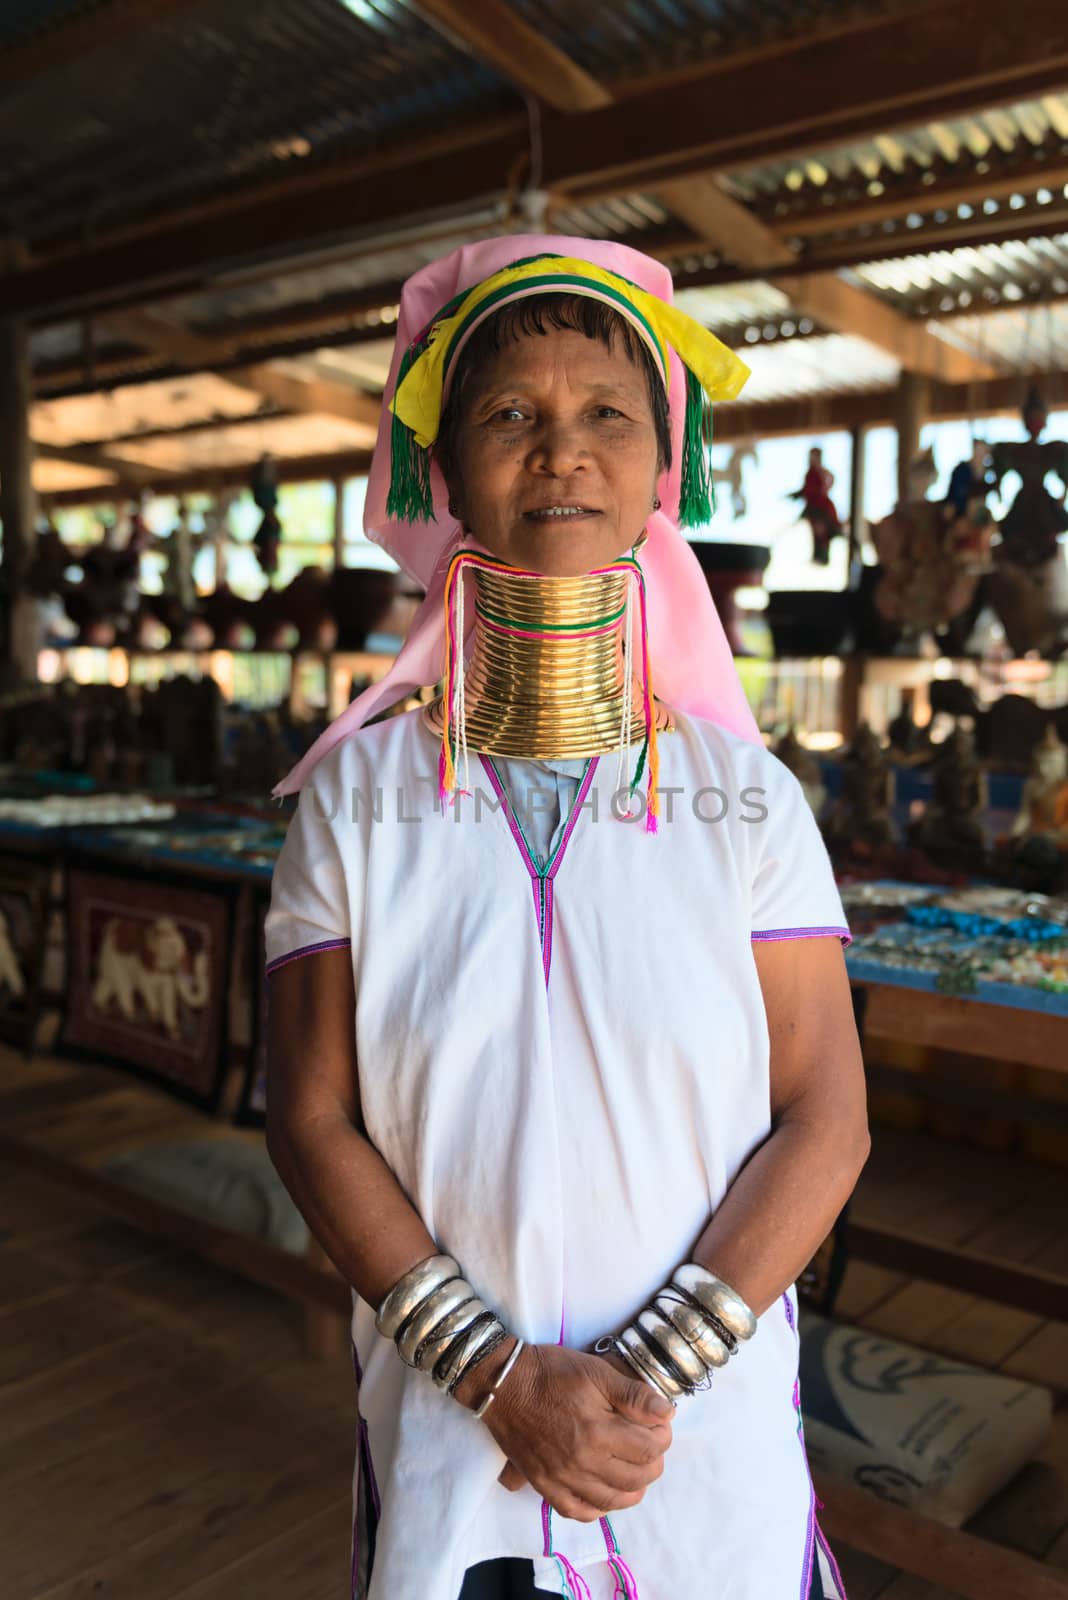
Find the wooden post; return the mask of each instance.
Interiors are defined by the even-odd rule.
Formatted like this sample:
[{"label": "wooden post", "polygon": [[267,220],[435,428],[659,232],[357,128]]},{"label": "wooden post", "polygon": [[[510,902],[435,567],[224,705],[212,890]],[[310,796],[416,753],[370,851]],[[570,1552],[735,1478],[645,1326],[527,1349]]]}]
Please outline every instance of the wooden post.
[{"label": "wooden post", "polygon": [[911,498],[910,473],[911,466],[919,451],[920,431],[929,412],[930,384],[926,377],[915,372],[901,371],[896,399],[895,418],[898,436],[898,501],[903,504]]},{"label": "wooden post", "polygon": [[333,562],[334,570],[340,569],[344,564],[344,480],[339,477],[333,480],[334,501],[333,512]]},{"label": "wooden post", "polygon": [[[2,565],[6,591],[3,616],[0,620],[0,673],[12,684],[36,681],[39,623],[39,609],[35,598],[27,591],[27,576],[36,545],[36,500],[32,484],[33,447],[29,427],[32,392],[28,325],[24,318],[0,318],[0,520],[3,526]],[[6,258],[11,268],[21,265],[21,252],[11,247]]]},{"label": "wooden post", "polygon": [[862,423],[851,428],[851,473],[847,575],[847,587],[851,589],[854,585],[854,569],[861,557],[864,529],[865,463],[865,429]]}]

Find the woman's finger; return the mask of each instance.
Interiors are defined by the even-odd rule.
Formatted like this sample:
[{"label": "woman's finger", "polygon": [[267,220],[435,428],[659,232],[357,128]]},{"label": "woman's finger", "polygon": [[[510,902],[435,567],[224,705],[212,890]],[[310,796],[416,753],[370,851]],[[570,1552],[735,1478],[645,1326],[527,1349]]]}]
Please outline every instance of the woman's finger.
[{"label": "woman's finger", "polygon": [[508,1461],[499,1475],[499,1483],[508,1490],[513,1492],[525,1486],[528,1481],[523,1473],[513,1462]]}]

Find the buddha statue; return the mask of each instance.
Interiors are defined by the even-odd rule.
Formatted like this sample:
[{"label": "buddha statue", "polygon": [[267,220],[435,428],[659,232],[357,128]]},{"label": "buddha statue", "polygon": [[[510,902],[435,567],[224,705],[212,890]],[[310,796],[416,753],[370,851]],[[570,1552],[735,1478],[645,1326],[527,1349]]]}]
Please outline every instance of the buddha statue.
[{"label": "buddha statue", "polygon": [[918,822],[910,831],[911,841],[923,848],[939,864],[975,870],[982,865],[986,854],[986,838],[983,820],[988,804],[987,780],[976,756],[973,732],[963,723],[957,722],[952,733],[941,747],[933,767],[932,798]]},{"label": "buddha statue", "polygon": [[831,842],[841,845],[865,844],[870,846],[889,845],[894,841],[890,812],[893,801],[893,780],[887,757],[876,734],[866,722],[862,722],[843,761],[841,790],[828,819],[826,834]]},{"label": "buddha statue", "polygon": [[827,791],[823,781],[819,762],[815,754],[802,744],[792,724],[775,747],[775,754],[799,781],[810,808],[817,819],[821,815],[826,801]]}]

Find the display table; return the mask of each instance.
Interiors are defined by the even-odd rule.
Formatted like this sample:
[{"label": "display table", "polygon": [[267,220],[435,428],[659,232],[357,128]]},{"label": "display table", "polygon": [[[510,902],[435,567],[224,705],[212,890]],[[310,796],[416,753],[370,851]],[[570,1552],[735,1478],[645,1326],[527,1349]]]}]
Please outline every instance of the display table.
[{"label": "display table", "polygon": [[[1068,924],[1060,935],[1052,930],[1065,909],[1055,902],[985,887],[941,892],[916,885],[870,884],[845,887],[843,894],[854,939],[845,959],[852,984],[863,991],[866,1074],[870,1091],[917,1095],[943,1104],[976,1109],[1015,1122],[1068,1132],[1068,1104],[1044,1101],[974,1078],[910,1072],[873,1062],[880,1042],[944,1050],[1007,1066],[1068,1073]],[[1013,1268],[963,1248],[945,1249],[892,1229],[853,1226],[849,1230],[849,1249],[861,1258],[1047,1316],[1068,1319],[1068,1280],[1027,1267]],[[1009,926],[1019,926],[1020,903],[1033,905],[1049,937],[1030,939],[968,929],[975,905],[1002,909]],[[936,919],[944,906],[961,908],[953,914],[963,926],[930,926],[914,920],[923,914]]]}]

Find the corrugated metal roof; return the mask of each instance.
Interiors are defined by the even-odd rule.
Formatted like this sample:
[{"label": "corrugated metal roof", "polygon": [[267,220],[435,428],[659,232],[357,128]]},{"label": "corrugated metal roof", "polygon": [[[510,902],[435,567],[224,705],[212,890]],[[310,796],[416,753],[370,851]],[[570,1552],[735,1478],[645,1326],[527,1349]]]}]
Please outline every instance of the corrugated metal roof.
[{"label": "corrugated metal roof", "polygon": [[882,198],[907,185],[930,183],[956,170],[964,176],[991,174],[1016,163],[1025,177],[1027,160],[1059,153],[1068,155],[1068,94],[1061,94],[917,127],[907,127],[895,133],[809,153],[800,158],[775,162],[731,173],[731,184],[740,197],[752,201],[777,221],[842,204]]},{"label": "corrugated metal roof", "polygon": [[931,329],[952,344],[1006,371],[1026,375],[1033,371],[1048,372],[1068,365],[1068,304],[1045,304],[1027,308],[992,312],[970,317],[957,317],[947,323],[931,323]]},{"label": "corrugated metal roof", "polygon": [[596,77],[611,81],[692,66],[695,61],[807,32],[845,17],[876,14],[883,9],[878,0],[817,0],[662,0],[510,0],[516,12]]},{"label": "corrugated metal roof", "polygon": [[200,0],[177,15],[145,26],[134,39],[67,64],[50,94],[47,74],[9,92],[0,105],[0,215],[15,232],[35,236],[167,201],[201,187],[266,176],[289,165],[389,136],[444,116],[456,116],[500,97],[501,81],[394,0],[236,0]]},{"label": "corrugated metal roof", "polygon": [[876,260],[846,275],[862,285],[873,289],[911,314],[924,316],[943,315],[977,305],[1015,304],[1025,301],[1039,301],[1068,292],[1068,233],[1054,236],[935,252],[889,260]]}]

